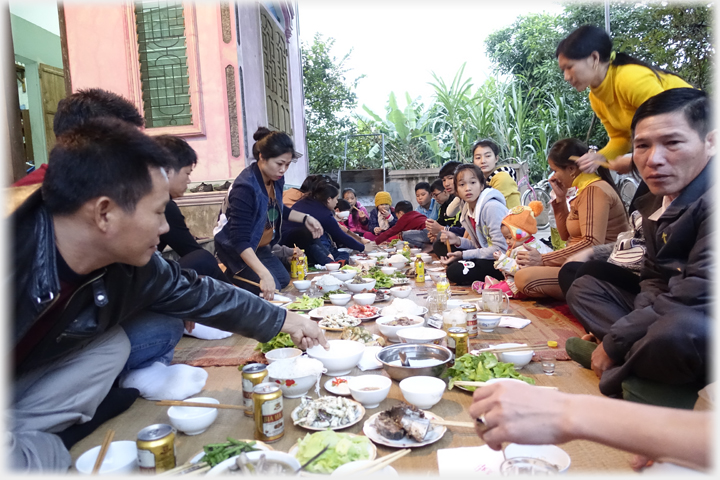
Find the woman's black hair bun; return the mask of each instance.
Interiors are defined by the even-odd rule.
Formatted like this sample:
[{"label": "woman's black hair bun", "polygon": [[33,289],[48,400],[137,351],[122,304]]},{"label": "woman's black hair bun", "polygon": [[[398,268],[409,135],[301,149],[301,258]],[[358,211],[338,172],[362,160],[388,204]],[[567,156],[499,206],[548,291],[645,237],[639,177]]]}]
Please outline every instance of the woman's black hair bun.
[{"label": "woman's black hair bun", "polygon": [[266,127],[259,127],[255,133],[253,135],[253,140],[258,141],[270,134],[273,132]]}]

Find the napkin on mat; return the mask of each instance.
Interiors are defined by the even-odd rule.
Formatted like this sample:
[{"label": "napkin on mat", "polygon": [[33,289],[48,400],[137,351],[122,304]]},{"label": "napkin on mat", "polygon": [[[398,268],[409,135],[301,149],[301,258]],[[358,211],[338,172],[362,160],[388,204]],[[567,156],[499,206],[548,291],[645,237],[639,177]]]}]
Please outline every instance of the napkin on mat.
[{"label": "napkin on mat", "polygon": [[478,474],[491,475],[499,473],[500,467],[504,460],[504,456],[502,451],[495,451],[486,445],[477,447],[467,447],[444,449],[437,450],[438,467],[440,476],[454,475],[464,477],[478,476]]},{"label": "napkin on mat", "polygon": [[531,320],[524,318],[506,316],[502,316],[500,321],[497,327],[505,327],[510,328],[521,329],[530,324]]},{"label": "napkin on mat", "polygon": [[364,349],[363,355],[358,364],[358,368],[363,371],[377,369],[382,368],[383,364],[376,359],[376,354],[383,348],[379,346],[371,346]]}]

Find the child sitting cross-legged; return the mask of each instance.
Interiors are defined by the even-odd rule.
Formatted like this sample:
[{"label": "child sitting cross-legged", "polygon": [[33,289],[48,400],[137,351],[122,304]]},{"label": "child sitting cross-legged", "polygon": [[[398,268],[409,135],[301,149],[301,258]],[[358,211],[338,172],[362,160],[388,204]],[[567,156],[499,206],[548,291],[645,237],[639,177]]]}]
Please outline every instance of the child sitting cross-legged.
[{"label": "child sitting cross-legged", "polygon": [[485,287],[500,288],[517,297],[518,291],[513,278],[520,267],[516,261],[517,253],[526,246],[537,249],[541,253],[548,253],[553,250],[533,236],[537,231],[536,217],[544,210],[542,202],[533,201],[527,206],[517,206],[511,209],[502,221],[501,228],[502,233],[506,240],[509,247],[507,253],[494,252],[495,263],[494,267],[505,275],[505,282],[498,282],[494,279],[486,278]]}]

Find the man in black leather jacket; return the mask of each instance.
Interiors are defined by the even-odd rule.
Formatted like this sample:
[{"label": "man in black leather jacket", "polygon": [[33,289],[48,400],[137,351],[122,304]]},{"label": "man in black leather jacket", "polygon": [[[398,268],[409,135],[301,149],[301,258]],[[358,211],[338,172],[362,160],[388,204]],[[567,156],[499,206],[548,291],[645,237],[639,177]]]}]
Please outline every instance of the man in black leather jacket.
[{"label": "man in black leather jacket", "polygon": [[265,342],[281,331],[289,333],[300,349],[326,343],[321,330],[313,322],[279,308],[251,294],[227,284],[181,269],[176,263],[163,260],[156,251],[160,235],[169,229],[163,212],[169,196],[166,152],[151,139],[127,123],[110,119],[94,120],[60,137],[50,156],[50,165],[42,187],[21,204],[11,217],[13,232],[13,262],[10,279],[13,291],[13,374],[11,407],[7,417],[10,441],[9,465],[15,470],[66,471],[72,460],[60,436],[68,427],[89,421],[124,365],[130,352],[129,342],[120,325],[138,312],[146,311],[193,320]]}]

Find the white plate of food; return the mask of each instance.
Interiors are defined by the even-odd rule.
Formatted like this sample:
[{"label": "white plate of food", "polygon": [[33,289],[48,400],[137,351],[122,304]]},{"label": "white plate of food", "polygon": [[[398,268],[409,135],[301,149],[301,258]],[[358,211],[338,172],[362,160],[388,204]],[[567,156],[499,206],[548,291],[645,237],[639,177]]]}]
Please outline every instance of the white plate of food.
[{"label": "white plate of food", "polygon": [[273,298],[274,299],[268,302],[279,306],[284,306],[289,304],[293,302],[293,299],[286,296],[282,295],[275,294]]},{"label": "white plate of food", "polygon": [[330,331],[341,331],[347,327],[354,327],[359,325],[363,322],[359,319],[351,316],[346,313],[340,313],[326,316],[318,322],[318,326],[322,329]]},{"label": "white plate of food", "polygon": [[354,378],[351,376],[338,376],[330,379],[325,382],[324,387],[327,391],[335,395],[350,396],[351,394],[347,383],[350,378]]},{"label": "white plate of food", "polygon": [[404,285],[408,285],[411,281],[407,278],[403,278],[391,277],[391,280],[394,286]]},{"label": "white plate of food", "polygon": [[332,396],[324,396],[317,399],[312,399],[304,395],[301,400],[301,404],[291,412],[291,417],[293,424],[306,429],[316,431],[329,430],[339,430],[347,428],[358,423],[365,416],[365,408],[358,402],[344,397]]},{"label": "white plate of food", "polygon": [[[422,441],[411,438],[408,435],[398,422],[392,420],[388,413],[395,408],[399,408],[403,405],[417,412],[422,412],[425,418],[443,420],[442,418],[428,411],[418,409],[415,407],[401,403],[386,411],[379,412],[373,415],[366,420],[363,426],[363,433],[375,443],[389,447],[400,448],[410,448],[419,447],[434,443],[440,440],[448,429],[445,426],[431,425]],[[376,425],[378,418],[382,419]]]},{"label": "white plate of food", "polygon": [[[257,450],[268,451],[273,451],[274,449],[270,446],[261,441],[248,439],[241,439],[240,442],[247,442],[245,443],[255,442],[254,448]],[[197,463],[202,459],[205,454],[204,450],[195,455],[192,459],[188,462],[193,464]]]},{"label": "white plate of food", "polygon": [[[371,441],[367,441],[367,457],[362,460],[374,460],[377,455],[377,448]],[[297,441],[288,451],[288,454],[296,458],[298,454],[299,448]],[[350,438],[361,436],[356,434],[339,432],[334,432],[334,434],[338,435],[343,437]],[[315,476],[318,474],[312,473],[301,472],[300,476]],[[318,432],[311,435],[317,435],[321,434],[321,432]],[[311,468],[315,463],[310,463]],[[333,472],[327,472],[328,474]]]},{"label": "white plate of food", "polygon": [[361,326],[355,327],[348,327],[342,330],[341,338],[339,339],[356,341],[362,343],[367,346],[385,346],[385,341],[383,337],[379,335],[370,333],[368,330]]},{"label": "white plate of food", "polygon": [[326,316],[340,314],[347,314],[347,309],[342,306],[334,306],[323,306],[314,309],[308,312],[310,318],[319,320],[325,318]]},{"label": "white plate of food", "polygon": [[353,305],[347,309],[347,313],[351,316],[359,319],[362,321],[368,321],[373,320],[379,318],[380,314],[380,308],[370,305]]}]

